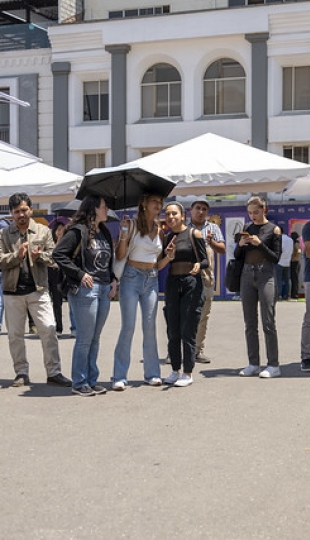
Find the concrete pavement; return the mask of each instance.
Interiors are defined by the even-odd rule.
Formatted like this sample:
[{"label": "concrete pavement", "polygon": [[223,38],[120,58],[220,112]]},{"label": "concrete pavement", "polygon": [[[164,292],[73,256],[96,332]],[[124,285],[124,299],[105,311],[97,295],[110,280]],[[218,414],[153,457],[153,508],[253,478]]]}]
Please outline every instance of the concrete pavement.
[{"label": "concrete pavement", "polygon": [[[129,378],[131,386],[123,393],[109,392],[105,395],[85,399],[71,394],[69,390],[47,386],[39,338],[27,336],[31,383],[29,388],[9,388],[13,373],[6,334],[0,336],[1,359],[0,368],[1,441],[0,479],[1,505],[0,538],[13,540],[148,539],[193,539],[232,540],[269,539],[306,540],[309,536],[310,435],[309,428],[310,375],[300,373],[299,342],[304,302],[280,302],[277,311],[282,378],[271,380],[238,377],[238,370],[247,364],[240,302],[214,301],[211,315],[207,354],[213,359],[210,365],[196,364],[194,384],[187,388],[151,388],[143,384],[140,319],[134,340]],[[110,315],[102,335],[99,365],[101,372],[100,381],[109,387],[113,356],[120,320],[118,303],[113,301]],[[64,375],[70,375],[71,352],[74,341],[64,336],[60,341]],[[166,357],[166,331],[160,302],[158,318],[158,334],[160,357]],[[169,374],[170,366],[162,365],[162,377]],[[66,330],[69,325],[65,304]]]}]

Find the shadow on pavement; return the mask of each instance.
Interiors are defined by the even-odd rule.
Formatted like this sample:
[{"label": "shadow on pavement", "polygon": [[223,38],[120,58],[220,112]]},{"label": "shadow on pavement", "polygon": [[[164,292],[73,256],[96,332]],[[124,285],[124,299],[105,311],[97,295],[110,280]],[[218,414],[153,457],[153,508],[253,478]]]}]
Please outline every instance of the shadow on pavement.
[{"label": "shadow on pavement", "polygon": [[5,390],[9,391],[13,393],[22,391],[23,393],[19,395],[22,397],[62,397],[67,394],[71,395],[71,387],[60,387],[56,385],[49,385],[45,383],[31,383],[28,385],[20,387],[12,387],[12,379],[8,380],[3,379],[0,380],[1,390]]},{"label": "shadow on pavement", "polygon": [[[303,378],[310,375],[310,373],[305,372],[301,372],[300,367],[300,362],[290,363],[291,364],[280,365],[281,371],[281,378]],[[239,367],[241,368],[235,369],[226,368],[224,369],[216,369],[202,370],[198,372],[206,378],[223,377],[234,377],[239,376],[239,372],[243,366]]]}]

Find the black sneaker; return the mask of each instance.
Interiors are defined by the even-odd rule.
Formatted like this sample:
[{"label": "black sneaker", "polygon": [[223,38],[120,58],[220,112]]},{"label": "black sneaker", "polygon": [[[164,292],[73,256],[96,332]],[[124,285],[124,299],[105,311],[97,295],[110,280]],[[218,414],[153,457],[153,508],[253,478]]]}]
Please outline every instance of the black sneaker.
[{"label": "black sneaker", "polygon": [[30,380],[27,374],[20,374],[16,376],[11,386],[14,387],[19,387],[23,386],[28,385],[30,384]]},{"label": "black sneaker", "polygon": [[306,360],[302,360],[301,365],[301,371],[306,372],[310,372],[310,359],[304,359]]},{"label": "black sneaker", "polygon": [[86,385],[83,386],[78,388],[72,388],[72,393],[84,397],[92,396],[96,395],[96,393],[90,386]]},{"label": "black sneaker", "polygon": [[56,375],[51,377],[47,377],[47,384],[53,384],[65,387],[71,387],[72,385],[72,381],[65,377],[60,373]]},{"label": "black sneaker", "polygon": [[95,384],[97,385],[91,386],[91,389],[97,394],[105,394],[107,391],[107,389],[101,385]]}]

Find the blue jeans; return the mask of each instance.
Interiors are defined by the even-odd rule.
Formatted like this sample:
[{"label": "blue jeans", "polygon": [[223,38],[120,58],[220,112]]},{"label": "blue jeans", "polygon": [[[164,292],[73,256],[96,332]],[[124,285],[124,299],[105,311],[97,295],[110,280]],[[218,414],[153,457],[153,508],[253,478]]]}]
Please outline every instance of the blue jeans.
[{"label": "blue jeans", "polygon": [[69,293],[69,302],[72,309],[76,324],[76,339],[73,350],[72,361],[72,387],[78,388],[84,385],[95,386],[99,375],[99,370],[97,364],[97,358],[99,349],[100,335],[110,310],[110,299],[108,295],[110,291],[110,285],[103,285],[96,282],[92,288],[86,288],[81,286],[76,294]]},{"label": "blue jeans", "polygon": [[260,304],[261,317],[265,341],[268,365],[274,367],[278,366],[278,343],[275,319],[275,310],[277,295],[276,272],[274,263],[268,262],[264,262],[263,264],[255,265],[245,264],[243,270],[241,278],[241,295],[245,327],[245,331],[249,364],[257,366],[260,364],[258,320],[258,304]]},{"label": "blue jeans", "polygon": [[69,310],[70,326],[70,331],[76,331],[76,325],[75,320],[70,302],[68,302],[69,306]]},{"label": "blue jeans", "polygon": [[282,297],[284,299],[288,299],[290,291],[290,272],[291,274],[290,265],[289,267],[285,267],[278,264],[276,266],[277,285],[278,291],[278,297]]},{"label": "blue jeans", "polygon": [[122,324],[120,333],[114,355],[114,371],[112,380],[127,382],[127,375],[130,363],[130,354],[136,321],[136,316],[138,303],[140,304],[142,316],[144,376],[146,380],[155,377],[160,377],[160,370],[156,334],[156,321],[158,301],[158,275],[157,270],[142,270],[134,268],[127,264],[120,282],[119,298]]}]

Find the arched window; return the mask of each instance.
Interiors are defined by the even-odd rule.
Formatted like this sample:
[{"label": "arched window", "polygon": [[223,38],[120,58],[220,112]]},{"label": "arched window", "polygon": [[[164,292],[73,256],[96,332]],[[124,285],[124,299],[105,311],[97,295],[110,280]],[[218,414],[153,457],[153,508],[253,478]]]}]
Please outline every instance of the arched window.
[{"label": "arched window", "polygon": [[159,63],[149,68],[143,78],[141,86],[142,102],[142,118],[160,118],[181,117],[181,78],[176,68],[166,63]]},{"label": "arched window", "polygon": [[207,69],[205,73],[203,82],[204,86],[204,100],[203,115],[213,115],[232,114],[245,113],[245,84],[246,80],[244,68],[239,63],[232,59],[227,58],[223,58],[211,64]]}]

